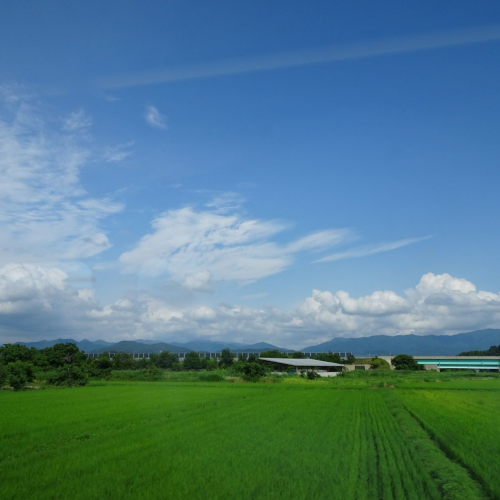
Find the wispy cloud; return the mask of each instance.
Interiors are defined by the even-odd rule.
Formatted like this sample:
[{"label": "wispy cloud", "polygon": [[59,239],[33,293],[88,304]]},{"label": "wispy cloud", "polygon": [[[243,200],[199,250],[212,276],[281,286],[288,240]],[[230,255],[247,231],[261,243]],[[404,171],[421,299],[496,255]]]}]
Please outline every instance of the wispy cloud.
[{"label": "wispy cloud", "polygon": [[273,220],[246,219],[236,212],[227,210],[220,211],[220,204],[215,204],[211,210],[197,211],[190,207],[167,211],[152,222],[153,232],[142,237],[134,249],[121,255],[119,259],[125,272],[154,276],[167,275],[185,287],[195,289],[208,289],[211,283],[222,281],[229,281],[246,284],[283,271],[292,264],[296,253],[328,248],[346,240],[352,234],[343,230],[331,230],[317,232],[286,245],[273,241],[274,237],[285,230],[289,225]]},{"label": "wispy cloud", "polygon": [[259,56],[248,58],[241,58],[215,62],[209,62],[153,71],[105,77],[98,81],[99,87],[108,89],[139,86],[216,77],[257,72],[359,59],[458,46],[463,45],[495,41],[500,39],[500,24],[494,24],[469,28],[363,42],[341,46]]},{"label": "wispy cloud", "polygon": [[72,132],[87,128],[92,125],[92,121],[91,117],[86,114],[85,110],[80,109],[71,113],[68,117],[63,120],[63,126],[65,130]]},{"label": "wispy cloud", "polygon": [[106,147],[102,155],[103,160],[108,163],[117,163],[122,161],[129,157],[132,153],[131,149],[134,144],[134,141],[129,141],[129,142],[110,147]]},{"label": "wispy cloud", "polygon": [[161,129],[166,129],[167,127],[166,122],[164,117],[156,107],[152,105],[148,105],[144,117],[146,121],[151,127]]},{"label": "wispy cloud", "polygon": [[383,252],[387,252],[432,238],[433,236],[429,235],[424,237],[403,239],[402,240],[374,245],[366,245],[358,247],[342,252],[329,255],[314,261],[314,263],[321,263],[341,260],[353,258],[359,258]]},{"label": "wispy cloud", "polygon": [[91,154],[86,136],[84,145],[75,131],[88,126],[90,122],[86,114],[80,110],[72,114],[67,121],[63,132],[50,128],[51,118],[46,116],[36,107],[20,98],[15,100],[9,99],[10,115],[5,114],[0,120],[0,231],[2,242],[0,263],[16,261],[35,262],[79,259],[95,255],[110,247],[110,243],[99,222],[122,209],[122,205],[108,198],[94,198],[86,192],[80,180],[80,169],[89,161]]}]

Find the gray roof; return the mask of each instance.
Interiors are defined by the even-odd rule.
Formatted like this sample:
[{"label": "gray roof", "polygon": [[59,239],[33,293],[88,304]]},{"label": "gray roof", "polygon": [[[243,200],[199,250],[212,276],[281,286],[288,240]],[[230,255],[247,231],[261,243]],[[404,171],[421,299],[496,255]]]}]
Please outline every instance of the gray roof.
[{"label": "gray roof", "polygon": [[266,358],[260,357],[259,360],[272,362],[290,366],[303,367],[342,367],[343,364],[334,363],[323,361],[311,359],[298,359],[276,358]]}]

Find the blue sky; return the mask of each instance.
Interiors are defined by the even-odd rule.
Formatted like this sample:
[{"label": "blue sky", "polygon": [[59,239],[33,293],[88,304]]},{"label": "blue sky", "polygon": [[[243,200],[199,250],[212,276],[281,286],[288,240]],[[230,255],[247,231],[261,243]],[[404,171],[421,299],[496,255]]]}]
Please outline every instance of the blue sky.
[{"label": "blue sky", "polygon": [[2,89],[0,167],[5,186],[0,191],[0,228],[5,236],[0,255],[0,334],[7,339],[28,340],[59,335],[96,338],[154,338],[179,341],[198,337],[246,341],[265,341],[298,346],[339,336],[450,333],[500,325],[498,199],[500,179],[499,96],[500,6],[493,2],[231,2],[35,2],[6,2],[0,20],[0,84]]}]

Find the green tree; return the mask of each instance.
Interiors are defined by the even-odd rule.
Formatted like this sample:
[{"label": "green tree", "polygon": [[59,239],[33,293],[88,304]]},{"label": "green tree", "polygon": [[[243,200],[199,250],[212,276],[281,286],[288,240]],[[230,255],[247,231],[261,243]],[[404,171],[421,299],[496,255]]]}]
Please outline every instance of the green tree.
[{"label": "green tree", "polygon": [[0,365],[0,388],[6,384],[7,384],[9,377],[9,371],[6,366],[2,365]]},{"label": "green tree", "polygon": [[221,366],[227,368],[233,365],[235,355],[231,352],[229,348],[226,348],[222,350],[221,355],[220,362]]},{"label": "green tree", "polygon": [[206,362],[206,370],[209,371],[215,371],[217,368],[217,363],[212,359],[208,359]]},{"label": "green tree", "polygon": [[52,368],[57,368],[68,365],[66,363],[71,363],[74,365],[82,366],[87,364],[87,357],[84,352],[79,349],[74,343],[58,343],[51,347],[42,349],[41,351],[46,357],[48,362]]},{"label": "green tree", "polygon": [[260,357],[263,358],[289,358],[288,354],[287,354],[276,349],[271,349],[273,350],[264,351],[260,353]]},{"label": "green tree", "polygon": [[419,370],[420,367],[416,360],[411,355],[405,354],[399,354],[392,359],[392,364],[396,370]]},{"label": "green tree", "polygon": [[305,354],[299,351],[295,351],[292,355],[292,358],[297,359],[304,359],[306,358]]},{"label": "green tree", "polygon": [[185,356],[183,364],[183,368],[186,370],[198,370],[203,368],[205,364],[197,352],[192,351],[188,353]]},{"label": "green tree", "polygon": [[352,353],[349,353],[346,360],[346,364],[354,364],[356,359]]},{"label": "green tree", "polygon": [[71,387],[83,386],[87,384],[88,380],[88,375],[77,365],[72,364],[68,363],[67,366],[63,366],[58,368],[53,376],[49,379],[49,383],[53,385],[57,385]]},{"label": "green tree", "polygon": [[248,363],[244,363],[242,370],[244,374],[243,378],[248,381],[257,382],[265,373],[265,368],[260,363],[254,362],[250,362]]},{"label": "green tree", "polygon": [[315,359],[332,363],[336,363],[340,364],[342,363],[342,359],[341,359],[339,354],[337,353],[333,353],[329,351],[328,353],[320,353],[316,355],[313,359]]},{"label": "green tree", "polygon": [[112,357],[113,370],[132,370],[137,369],[136,362],[131,354],[125,353],[117,353]]},{"label": "green tree", "polygon": [[18,344],[4,344],[0,349],[0,364],[6,365],[13,362],[19,361],[26,362],[30,362],[33,358],[37,351],[37,350],[33,348],[29,349],[24,345]]},{"label": "green tree", "polygon": [[9,373],[9,383],[12,388],[16,391],[22,390],[26,385],[28,383],[33,381],[34,377],[34,366],[30,363],[17,360],[17,361],[9,363],[7,366]]},{"label": "green tree", "polygon": [[163,369],[168,369],[172,368],[173,362],[174,364],[177,360],[177,356],[167,351],[162,351],[159,355],[157,366]]}]

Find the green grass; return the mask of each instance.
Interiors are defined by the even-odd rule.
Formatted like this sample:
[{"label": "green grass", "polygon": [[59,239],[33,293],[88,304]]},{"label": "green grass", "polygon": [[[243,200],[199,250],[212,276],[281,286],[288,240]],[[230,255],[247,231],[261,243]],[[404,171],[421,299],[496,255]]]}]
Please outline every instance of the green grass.
[{"label": "green grass", "polygon": [[[358,377],[312,381],[286,377],[281,383],[185,382],[153,382],[101,381],[79,389],[50,389],[17,393],[0,390],[0,498],[25,499],[63,498],[100,499],[130,498],[249,499],[384,499],[483,498],[497,496],[497,479],[487,472],[477,473],[473,466],[483,460],[494,466],[500,442],[488,443],[492,427],[482,422],[496,418],[488,411],[498,411],[499,379],[461,379],[456,377],[454,382],[424,382],[398,376],[391,378]],[[462,449],[450,438],[458,424],[466,426],[465,448],[469,439],[475,439],[490,456],[477,454],[470,461],[453,459],[450,450],[458,456]],[[389,387],[386,380],[412,380],[427,387],[409,390]],[[452,391],[433,390],[434,385],[463,384]],[[446,408],[463,416],[450,416],[450,430],[447,425]],[[491,384],[491,390],[476,389],[474,384]],[[192,381],[194,374],[178,376]],[[472,416],[475,407],[481,410]]]},{"label": "green grass", "polygon": [[484,486],[494,498],[500,498],[500,392],[494,392],[482,390],[472,391],[455,391],[402,391],[399,396],[405,406],[410,412],[435,439],[448,454],[468,468],[472,473]]}]

